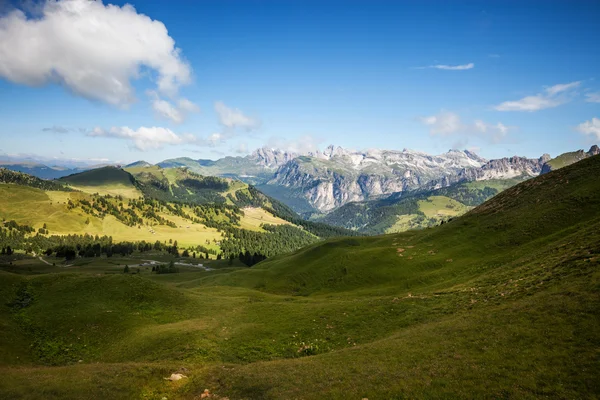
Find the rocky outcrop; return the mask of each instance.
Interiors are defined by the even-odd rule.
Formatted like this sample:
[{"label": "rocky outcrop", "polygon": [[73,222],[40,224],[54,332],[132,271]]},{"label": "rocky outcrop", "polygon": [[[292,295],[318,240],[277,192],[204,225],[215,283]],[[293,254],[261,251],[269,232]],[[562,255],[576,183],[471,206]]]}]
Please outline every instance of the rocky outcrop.
[{"label": "rocky outcrop", "polygon": [[423,189],[432,190],[449,186],[456,183],[474,181],[497,179],[528,178],[538,176],[541,172],[544,165],[550,158],[549,154],[545,154],[537,159],[531,159],[524,157],[515,156],[507,158],[498,159],[489,161],[478,168],[466,168],[455,175],[447,175],[438,180],[434,180],[425,185]]},{"label": "rocky outcrop", "polygon": [[275,169],[283,165],[297,157],[299,155],[296,153],[283,151],[281,150],[264,147],[258,149],[254,151],[251,155],[247,156],[248,159],[253,161],[258,165],[267,168],[271,169]]}]

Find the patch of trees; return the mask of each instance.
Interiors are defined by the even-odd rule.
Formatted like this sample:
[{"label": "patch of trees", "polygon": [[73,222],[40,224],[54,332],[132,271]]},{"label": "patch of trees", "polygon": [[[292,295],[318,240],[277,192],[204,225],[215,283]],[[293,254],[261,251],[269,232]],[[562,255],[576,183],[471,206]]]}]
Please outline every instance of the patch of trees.
[{"label": "patch of trees", "polygon": [[225,238],[221,243],[221,247],[224,258],[239,257],[240,253],[244,254],[248,253],[253,255],[255,254],[267,257],[271,257],[280,254],[287,253],[316,242],[318,238],[299,228],[289,225],[270,225],[266,224],[262,226],[267,232],[258,232],[241,229],[231,228],[225,232]]},{"label": "patch of trees", "polygon": [[213,177],[206,177],[188,172],[186,172],[186,177],[177,181],[178,185],[173,185],[165,178],[160,179],[149,173],[139,174],[137,187],[146,197],[166,202],[180,202],[196,204],[217,203],[224,203],[225,199],[220,195],[220,191],[227,190],[228,186],[227,182],[221,178]]},{"label": "patch of trees", "polygon": [[22,185],[50,191],[62,191],[71,192],[75,190],[67,187],[62,184],[55,181],[44,180],[27,174],[14,171],[4,168],[0,168],[0,183],[8,183]]},{"label": "patch of trees", "polygon": [[[240,253],[238,257],[238,258],[241,262],[249,267],[250,267],[268,258],[264,255],[256,253],[252,254],[248,251],[244,252],[246,253]],[[230,258],[230,260],[233,256],[233,254]]]},{"label": "patch of trees", "polygon": [[212,176],[204,176],[193,174],[192,176],[184,179],[178,180],[178,184],[194,190],[200,190],[209,189],[219,191],[224,191],[228,189],[229,185],[227,181],[221,178],[216,177]]},{"label": "patch of trees", "polygon": [[171,262],[167,265],[163,265],[153,266],[152,271],[153,272],[157,274],[179,273],[179,268],[175,266],[173,261],[169,261]]},{"label": "patch of trees", "polygon": [[32,233],[36,231],[33,227],[26,225],[21,225],[16,222],[17,221],[11,220],[9,221],[5,221],[3,226],[9,230],[15,230],[24,234]]}]

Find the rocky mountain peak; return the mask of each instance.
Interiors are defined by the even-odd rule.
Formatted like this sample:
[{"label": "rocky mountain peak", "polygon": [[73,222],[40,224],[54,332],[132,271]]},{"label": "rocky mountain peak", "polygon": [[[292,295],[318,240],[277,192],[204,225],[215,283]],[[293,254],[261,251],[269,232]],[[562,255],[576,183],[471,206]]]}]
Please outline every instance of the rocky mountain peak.
[{"label": "rocky mountain peak", "polygon": [[296,158],[299,155],[296,153],[266,147],[262,147],[254,151],[249,157],[260,165],[269,168],[274,169],[279,167]]},{"label": "rocky mountain peak", "polygon": [[593,145],[588,152],[588,155],[592,156],[600,154],[600,147],[599,149],[598,145]]}]

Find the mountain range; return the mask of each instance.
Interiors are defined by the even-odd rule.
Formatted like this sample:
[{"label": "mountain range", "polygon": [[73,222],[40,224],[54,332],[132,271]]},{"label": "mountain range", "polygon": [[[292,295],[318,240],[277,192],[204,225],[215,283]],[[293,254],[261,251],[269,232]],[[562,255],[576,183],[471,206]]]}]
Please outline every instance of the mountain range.
[{"label": "mountain range", "polygon": [[[394,199],[417,192],[430,191],[466,182],[513,179],[520,180],[527,179],[599,153],[598,146],[593,146],[586,152],[582,150],[566,153],[552,159],[547,153],[538,158],[530,158],[515,156],[492,160],[487,160],[468,150],[451,150],[438,156],[412,150],[377,150],[357,151],[331,145],[322,151],[298,153],[263,147],[244,157],[225,157],[217,160],[193,159],[185,157],[165,160],[155,165],[162,168],[186,168],[199,175],[233,178],[255,186],[264,193],[285,203],[295,211],[307,217],[317,217],[331,212],[349,203],[383,200],[390,196]],[[64,169],[37,164],[0,163],[1,167],[23,172],[46,179],[55,179],[81,171],[81,169]],[[137,168],[152,167],[151,163],[144,161],[136,161],[125,168]]]}]

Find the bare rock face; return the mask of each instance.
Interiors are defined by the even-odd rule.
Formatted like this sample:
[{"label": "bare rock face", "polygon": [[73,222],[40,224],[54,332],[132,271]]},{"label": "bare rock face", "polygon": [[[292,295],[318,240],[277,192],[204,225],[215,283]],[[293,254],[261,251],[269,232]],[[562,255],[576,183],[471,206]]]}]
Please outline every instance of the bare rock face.
[{"label": "bare rock face", "polygon": [[298,154],[292,152],[288,152],[277,149],[273,149],[265,147],[258,149],[251,154],[248,158],[255,162],[258,165],[271,169],[275,169],[296,158]]},{"label": "bare rock face", "polygon": [[430,190],[449,186],[456,183],[463,182],[496,179],[509,179],[522,177],[526,178],[538,176],[541,172],[544,165],[550,157],[547,153],[538,159],[531,159],[524,157],[515,156],[508,158],[497,159],[489,161],[478,168],[468,168],[464,169],[457,174],[445,176],[440,179],[429,182],[424,188]]},{"label": "bare rock face", "polygon": [[416,189],[433,179],[457,173],[466,168],[478,168],[487,161],[471,152],[453,150],[438,156],[434,156],[409,150],[397,151],[371,150],[364,152],[351,151],[338,147],[330,146],[322,152],[317,152],[307,156],[300,156],[281,166],[269,182],[272,185],[279,185],[300,190],[311,205],[322,212],[327,212],[349,202],[363,201],[389,195],[393,193]]}]

